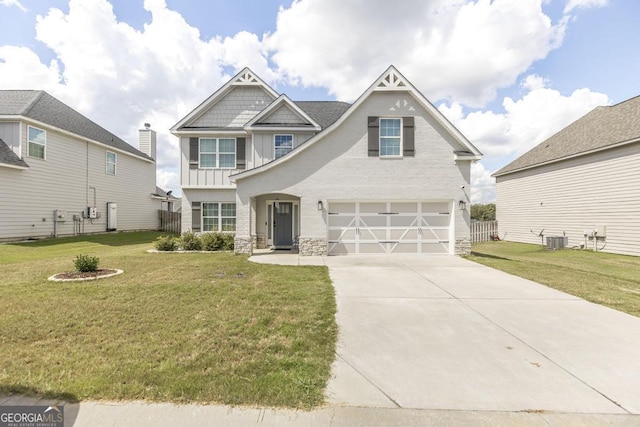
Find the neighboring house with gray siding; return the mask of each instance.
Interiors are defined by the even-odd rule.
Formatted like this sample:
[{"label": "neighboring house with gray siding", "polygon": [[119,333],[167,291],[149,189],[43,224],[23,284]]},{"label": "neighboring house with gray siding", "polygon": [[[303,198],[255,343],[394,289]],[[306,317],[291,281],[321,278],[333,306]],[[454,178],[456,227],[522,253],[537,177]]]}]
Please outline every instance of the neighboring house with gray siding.
[{"label": "neighboring house with gray siding", "polygon": [[297,244],[301,255],[324,255],[364,253],[468,253],[470,249],[469,210],[470,165],[481,158],[481,153],[403,76],[394,67],[390,67],[352,104],[337,102],[295,102],[276,92],[250,70],[245,68],[170,129],[180,141],[183,230],[235,232],[236,252],[249,254],[256,248],[291,248]]},{"label": "neighboring house with gray siding", "polygon": [[140,130],[140,140],[146,151],[142,152],[45,92],[35,90],[0,90],[0,180],[4,196],[0,202],[0,240],[9,240],[125,230],[158,229],[158,211],[161,207],[162,200],[158,198],[156,189],[155,132],[148,127]]},{"label": "neighboring house with gray siding", "polygon": [[615,105],[598,107],[493,174],[497,183],[497,216],[501,235],[505,235],[506,240],[530,243],[541,243],[540,230],[546,236],[566,236],[570,247],[583,247],[621,254],[640,256],[640,128],[640,96]]}]

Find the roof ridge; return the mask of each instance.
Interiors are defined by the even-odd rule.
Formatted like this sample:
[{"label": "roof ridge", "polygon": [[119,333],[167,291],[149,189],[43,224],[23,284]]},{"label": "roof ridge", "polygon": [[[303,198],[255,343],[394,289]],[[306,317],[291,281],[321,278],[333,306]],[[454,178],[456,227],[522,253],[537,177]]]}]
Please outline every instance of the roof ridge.
[{"label": "roof ridge", "polygon": [[604,107],[616,107],[626,103],[632,101],[636,100],[640,98],[640,95],[637,95],[633,97],[626,100],[621,101],[615,104],[606,106]]},{"label": "roof ridge", "polygon": [[25,107],[22,111],[21,114],[26,116],[37,103],[43,96],[46,92],[42,90],[29,90],[35,92],[37,95],[33,97],[33,98]]}]

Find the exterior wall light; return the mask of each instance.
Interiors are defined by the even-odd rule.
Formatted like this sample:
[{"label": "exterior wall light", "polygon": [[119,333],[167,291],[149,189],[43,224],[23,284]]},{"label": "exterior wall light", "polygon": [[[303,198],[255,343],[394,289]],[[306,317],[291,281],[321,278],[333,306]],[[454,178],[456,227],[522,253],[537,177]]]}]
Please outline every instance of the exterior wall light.
[{"label": "exterior wall light", "polygon": [[318,210],[321,211],[323,210],[323,203],[322,201],[318,201],[317,204]]},{"label": "exterior wall light", "polygon": [[458,206],[460,210],[466,210],[466,202],[462,200],[461,199],[458,203]]}]

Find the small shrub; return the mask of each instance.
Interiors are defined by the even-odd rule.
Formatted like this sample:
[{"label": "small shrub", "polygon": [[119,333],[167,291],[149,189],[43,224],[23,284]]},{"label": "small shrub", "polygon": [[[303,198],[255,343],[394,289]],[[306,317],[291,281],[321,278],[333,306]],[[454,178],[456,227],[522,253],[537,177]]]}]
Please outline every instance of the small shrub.
[{"label": "small shrub", "polygon": [[202,249],[206,251],[217,251],[222,250],[224,245],[224,241],[221,233],[213,232],[208,232],[201,235],[200,238],[202,242]]},{"label": "small shrub", "polygon": [[155,248],[159,251],[175,251],[178,246],[178,242],[176,237],[170,236],[161,236],[156,239],[154,244]]},{"label": "small shrub", "polygon": [[180,245],[183,250],[190,251],[197,251],[202,250],[202,242],[200,238],[196,234],[192,232],[184,232],[180,239]]},{"label": "small shrub", "polygon": [[74,262],[76,269],[80,272],[92,272],[98,270],[99,258],[91,256],[88,255],[81,254],[76,256]]},{"label": "small shrub", "polygon": [[234,243],[235,235],[233,234],[224,233],[222,234],[223,244],[222,249],[225,250],[234,250]]}]

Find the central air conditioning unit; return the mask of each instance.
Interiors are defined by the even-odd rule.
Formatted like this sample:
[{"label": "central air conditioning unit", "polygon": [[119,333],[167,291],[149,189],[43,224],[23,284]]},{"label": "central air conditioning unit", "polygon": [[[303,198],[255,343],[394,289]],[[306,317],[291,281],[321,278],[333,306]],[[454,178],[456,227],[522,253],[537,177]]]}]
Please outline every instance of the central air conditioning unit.
[{"label": "central air conditioning unit", "polygon": [[568,236],[546,236],[546,250],[551,251],[562,249],[568,247]]}]

